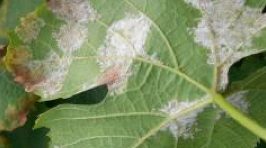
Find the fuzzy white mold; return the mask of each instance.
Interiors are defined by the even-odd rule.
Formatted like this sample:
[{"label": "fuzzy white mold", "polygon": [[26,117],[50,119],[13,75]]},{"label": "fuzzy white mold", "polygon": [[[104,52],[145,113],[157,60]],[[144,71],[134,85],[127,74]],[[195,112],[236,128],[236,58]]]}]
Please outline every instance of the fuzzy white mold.
[{"label": "fuzzy white mold", "polygon": [[145,45],[146,39],[150,30],[151,23],[150,23],[149,19],[142,15],[128,15],[123,19],[118,21],[111,25],[107,31],[107,35],[103,46],[99,48],[98,61],[104,74],[101,82],[110,84],[109,87],[110,90],[114,90],[117,92],[122,91],[125,86],[128,78],[131,74],[131,70],[132,63],[134,58],[138,56],[144,56],[146,55],[144,47]]},{"label": "fuzzy white mold", "polygon": [[[162,109],[159,110],[167,114],[171,117],[176,118],[175,120],[170,123],[163,129],[161,130],[169,130],[176,139],[180,138],[181,137],[185,139],[192,138],[193,138],[193,127],[196,123],[199,112],[200,114],[203,110],[203,108],[195,110],[194,111],[187,114],[182,115],[182,113],[192,107],[200,101],[193,101],[189,102],[187,101],[183,102],[179,102],[175,100],[172,100],[174,101],[170,101],[165,107],[164,105]],[[178,117],[176,116],[181,115]]]},{"label": "fuzzy white mold", "polygon": [[[50,56],[43,60],[37,61],[33,61],[29,63],[28,64],[28,68],[32,71],[36,70],[37,69],[43,69],[44,71],[43,76],[44,74],[43,80],[38,83],[31,87],[31,88],[45,98],[47,98],[56,94],[62,89],[64,80],[66,75],[67,75],[69,67],[73,59],[65,57],[60,57],[55,53],[53,52],[49,54]],[[26,87],[26,91],[30,92],[33,90],[27,90],[27,88]]]},{"label": "fuzzy white mold", "polygon": [[64,25],[60,28],[59,32],[54,34],[54,37],[57,41],[58,47],[66,54],[71,54],[80,48],[86,40],[88,35],[88,31],[87,26],[81,25],[77,23],[69,23]]},{"label": "fuzzy white mold", "polygon": [[48,3],[49,7],[53,13],[54,13],[61,19],[66,21],[67,22],[86,23],[91,20],[92,20],[96,19],[98,15],[97,14],[95,10],[93,9],[89,3],[89,0],[50,0]]},{"label": "fuzzy white mold", "polygon": [[88,23],[91,21],[95,20],[97,15],[96,11],[91,7],[88,0],[50,0],[48,3],[52,12],[60,18],[66,21],[66,24],[62,25],[59,30],[59,31],[53,34],[53,35],[57,42],[59,48],[66,54],[70,54],[70,55],[77,50],[82,47],[82,46],[86,40],[88,35]]},{"label": "fuzzy white mold", "polygon": [[250,105],[249,104],[246,100],[246,95],[247,97],[248,93],[247,91],[240,91],[242,92],[238,92],[233,94],[227,98],[228,101],[237,108],[241,110],[242,112],[247,113],[248,113],[249,107]]},{"label": "fuzzy white mold", "polygon": [[43,80],[34,86],[34,91],[42,95],[43,98],[51,97],[55,95],[62,89],[65,79],[65,78],[68,73],[71,64],[73,60],[73,56],[74,52],[80,49],[87,40],[88,34],[88,23],[95,20],[97,15],[95,10],[89,4],[88,0],[51,0],[47,3],[50,9],[59,19],[65,20],[65,24],[61,25],[58,31],[57,31],[52,34],[57,43],[58,48],[62,51],[62,55],[60,56],[55,53],[56,52],[51,52],[47,58],[41,61],[34,61],[28,64],[31,70],[35,69],[42,66],[44,76]]},{"label": "fuzzy white mold", "polygon": [[30,13],[25,17],[21,18],[19,26],[15,28],[15,31],[20,39],[25,43],[30,43],[37,38],[40,32],[41,28],[45,26],[45,21],[37,16],[35,13]]},{"label": "fuzzy white mold", "polygon": [[195,41],[200,44],[210,49],[208,63],[215,66],[219,68],[219,78],[217,86],[217,90],[223,90],[227,87],[228,81],[228,71],[232,64],[246,56],[261,52],[261,50],[253,49],[252,44],[252,39],[257,36],[259,36],[260,31],[266,26],[266,16],[263,14],[261,14],[261,10],[245,6],[245,0],[185,0],[186,2],[199,9],[200,9],[203,15],[197,27],[193,29],[195,36]]}]

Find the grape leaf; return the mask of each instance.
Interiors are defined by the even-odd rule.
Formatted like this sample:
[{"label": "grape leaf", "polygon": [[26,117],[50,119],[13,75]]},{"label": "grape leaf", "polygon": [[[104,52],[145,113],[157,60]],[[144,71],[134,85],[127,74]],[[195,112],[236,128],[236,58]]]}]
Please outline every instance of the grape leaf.
[{"label": "grape leaf", "polygon": [[[45,126],[51,130],[48,134],[51,139],[51,147],[93,147],[97,148],[104,147],[124,148],[151,147],[155,148],[170,147],[229,147],[233,145],[237,147],[250,148],[255,146],[259,136],[265,139],[265,129],[254,123],[258,117],[246,118],[249,111],[248,104],[241,98],[249,97],[249,94],[238,92],[228,97],[226,102],[219,94],[227,88],[228,82],[228,71],[232,64],[246,56],[265,51],[265,22],[265,15],[260,13],[262,8],[252,8],[245,5],[245,1],[218,0],[214,1],[209,0],[201,1],[187,0],[183,1],[167,0],[125,0],[121,1],[113,0],[79,0],[75,1],[52,1],[47,5],[37,10],[37,16],[46,14],[52,17],[54,13],[60,18],[68,20],[63,23],[71,26],[74,19],[77,25],[82,25],[82,21],[86,20],[81,8],[91,8],[92,21],[87,24],[88,30],[88,38],[81,49],[76,50],[70,57],[77,56],[77,60],[97,61],[100,69],[96,77],[103,72],[100,82],[108,83],[109,92],[104,102],[94,106],[80,105],[61,105],[41,115],[36,123],[36,128]],[[48,39],[41,30],[39,36],[29,39],[33,42],[25,45],[14,32],[13,37],[14,42],[10,48],[28,52],[33,53],[32,58],[37,58],[39,51],[32,47],[37,41],[47,42]],[[87,64],[84,70],[75,60],[70,64],[74,67],[78,66],[73,74],[71,66],[66,80],[68,85],[74,83],[73,87],[80,83],[73,80],[79,72],[84,73],[92,66]],[[58,23],[56,19],[43,20],[57,30],[62,24]],[[61,37],[61,30],[65,29],[64,24],[58,34],[48,33],[52,38]],[[61,38],[56,41],[63,47],[74,47],[64,43]],[[213,104],[216,104],[227,112],[235,121]],[[235,122],[237,122],[254,133],[252,134]],[[251,129],[246,122],[250,123],[256,127]],[[30,47],[19,49],[22,44]],[[49,44],[52,49],[59,49]],[[33,91],[44,89],[39,87]],[[65,53],[60,52],[64,59]],[[50,14],[46,7],[52,11]],[[72,11],[71,15],[65,14]],[[77,33],[80,37],[82,32]],[[265,126],[263,122],[258,123]],[[15,53],[19,51],[11,50]]]},{"label": "grape leaf", "polygon": [[21,126],[25,123],[27,118],[27,114],[29,110],[37,99],[33,96],[28,94],[24,91],[23,87],[19,85],[14,82],[12,77],[7,71],[2,68],[4,67],[0,67],[0,88],[1,92],[0,97],[1,103],[0,108],[1,112],[0,117],[0,130],[12,130],[16,128],[17,127]]},{"label": "grape leaf", "polygon": [[266,54],[264,53],[261,54],[253,55],[243,59],[235,64],[234,65],[230,70],[229,76],[230,78],[230,83],[241,80],[245,79],[248,76],[252,74],[256,71],[266,66]]},{"label": "grape leaf", "polygon": [[243,80],[235,81],[231,84],[229,91],[230,92],[236,92],[242,90],[242,91],[249,90],[266,90],[266,84],[261,82],[265,82],[266,80],[266,67],[262,67],[262,68],[258,70],[251,74]]},{"label": "grape leaf", "polygon": [[7,32],[14,29],[19,23],[20,18],[36,8],[42,1],[43,0],[23,0],[25,1],[17,0],[11,0],[13,1],[7,0],[3,0],[2,2],[1,0],[0,11],[0,45],[6,45],[8,41],[8,37]]},{"label": "grape leaf", "polygon": [[20,17],[34,10],[37,5],[40,4],[41,0],[28,0],[24,1],[16,0],[2,0],[0,7],[0,61],[1,59],[0,65],[0,87],[1,91],[0,98],[1,105],[0,126],[0,130],[12,130],[19,126],[22,126],[26,121],[26,116],[29,109],[32,105],[36,98],[30,95],[25,92],[23,87],[13,81],[13,77],[6,69],[2,61],[2,59],[6,54],[6,48],[5,48],[8,43],[8,39],[7,32],[14,29],[19,24]]}]

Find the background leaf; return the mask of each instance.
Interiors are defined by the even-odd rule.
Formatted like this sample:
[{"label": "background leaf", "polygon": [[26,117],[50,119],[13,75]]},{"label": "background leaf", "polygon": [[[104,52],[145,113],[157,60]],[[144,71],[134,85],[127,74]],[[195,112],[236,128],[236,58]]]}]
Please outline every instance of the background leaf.
[{"label": "background leaf", "polygon": [[26,117],[29,110],[32,106],[36,100],[36,98],[26,93],[22,87],[14,82],[12,76],[5,70],[1,67],[0,70],[0,87],[1,91],[0,98],[1,102],[0,109],[0,130],[12,130],[19,126],[21,126],[25,123],[27,118]]},{"label": "background leaf", "polygon": [[48,129],[43,128],[43,129],[34,130],[32,129],[38,114],[43,112],[47,110],[48,108],[43,104],[39,104],[41,103],[37,104],[34,110],[28,115],[28,119],[26,124],[22,127],[18,128],[11,132],[1,132],[0,135],[8,140],[9,144],[8,143],[9,146],[6,145],[5,147],[12,148],[47,148],[48,144],[49,138],[45,136],[45,135],[48,130]]}]

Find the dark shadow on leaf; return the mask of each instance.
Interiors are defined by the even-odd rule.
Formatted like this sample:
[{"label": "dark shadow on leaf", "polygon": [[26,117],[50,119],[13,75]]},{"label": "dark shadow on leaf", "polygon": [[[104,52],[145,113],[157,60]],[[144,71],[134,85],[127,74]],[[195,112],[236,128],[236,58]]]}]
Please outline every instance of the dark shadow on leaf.
[{"label": "dark shadow on leaf", "polygon": [[266,13],[266,7],[265,5],[262,11],[263,15],[264,14]]},{"label": "dark shadow on leaf", "polygon": [[102,85],[102,86],[97,87],[93,89],[77,94],[70,98],[66,99],[61,99],[50,101],[45,102],[48,107],[54,107],[60,104],[96,104],[101,102],[102,101],[103,101],[107,94],[108,90],[106,85]]},{"label": "dark shadow on leaf", "polygon": [[256,148],[266,148],[266,142],[265,142],[261,140],[258,144]]},{"label": "dark shadow on leaf", "polygon": [[260,53],[262,54],[258,54],[247,57],[241,60],[233,65],[230,70],[229,75],[230,82],[232,82],[242,80],[251,74],[255,71],[256,71],[266,66],[266,53]]},{"label": "dark shadow on leaf", "polygon": [[[231,68],[229,74],[230,83],[231,83],[242,80],[246,78],[250,75],[254,73],[256,71],[264,67],[266,67],[266,53],[260,53],[262,54],[258,54],[247,57],[234,64]],[[257,148],[266,148],[266,144],[265,142],[261,140],[256,147]],[[266,6],[263,10],[263,13],[266,13]]]}]

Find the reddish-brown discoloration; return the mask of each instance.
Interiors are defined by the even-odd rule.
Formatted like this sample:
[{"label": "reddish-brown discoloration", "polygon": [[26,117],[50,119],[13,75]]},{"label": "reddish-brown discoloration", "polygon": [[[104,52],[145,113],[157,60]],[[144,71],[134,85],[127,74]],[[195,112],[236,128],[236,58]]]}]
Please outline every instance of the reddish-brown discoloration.
[{"label": "reddish-brown discoloration", "polygon": [[56,9],[61,7],[62,5],[62,4],[60,1],[56,0],[47,0],[47,2],[48,6],[52,9]]},{"label": "reddish-brown discoloration", "polygon": [[7,61],[8,65],[10,68],[16,82],[24,86],[24,87],[27,92],[31,92],[35,90],[36,89],[36,85],[44,80],[44,76],[42,75],[40,70],[36,69],[37,70],[33,71],[26,66],[26,65],[28,61],[31,57],[27,51],[23,50],[13,50],[13,52],[8,54]]},{"label": "reddish-brown discoloration", "polygon": [[121,76],[120,77],[121,72],[120,71],[120,67],[114,67],[107,69],[103,74],[99,81],[100,84],[107,84],[109,86],[114,84],[119,80]]},{"label": "reddish-brown discoloration", "polygon": [[18,65],[13,65],[14,69],[13,73],[15,77],[14,81],[15,80],[18,83],[24,86],[24,87],[27,92],[31,92],[35,90],[37,84],[38,84],[44,80],[44,78],[41,74],[35,73],[34,73],[31,71],[26,67]]},{"label": "reddish-brown discoloration", "polygon": [[6,118],[5,125],[2,130],[6,130],[11,131],[18,127],[22,126],[26,123],[27,119],[27,115],[32,108],[33,108],[36,101],[37,101],[37,98],[38,97],[29,95],[30,96],[28,96],[21,100],[22,101],[17,103],[19,104],[13,106],[13,105],[8,106],[8,107],[5,113],[6,114]]}]

